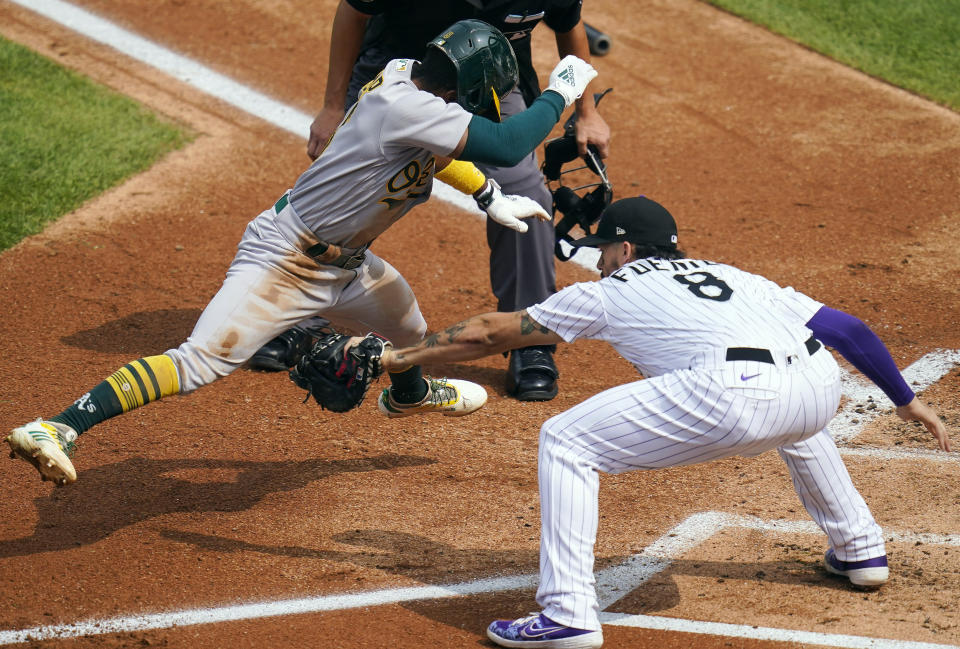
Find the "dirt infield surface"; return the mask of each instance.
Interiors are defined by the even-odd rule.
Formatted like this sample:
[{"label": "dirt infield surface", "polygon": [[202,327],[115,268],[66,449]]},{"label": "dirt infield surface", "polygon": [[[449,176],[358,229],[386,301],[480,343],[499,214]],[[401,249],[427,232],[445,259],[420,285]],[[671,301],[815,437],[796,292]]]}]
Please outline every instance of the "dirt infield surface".
[{"label": "dirt infield surface", "polygon": [[[77,484],[56,491],[23,462],[0,462],[0,643],[50,647],[489,647],[482,631],[490,620],[533,611],[539,528],[535,463],[539,423],[606,387],[635,379],[632,368],[605,345],[587,342],[559,350],[560,396],[548,403],[519,403],[504,395],[502,357],[429,369],[482,383],[491,394],[487,407],[466,419],[383,420],[369,401],[357,412],[338,416],[318,410],[285,376],[241,371],[192,395],[171,398],[106,422],[79,440]],[[613,129],[611,176],[617,197],[643,193],[665,203],[679,219],[683,246],[693,255],[736,264],[855,314],[875,328],[941,413],[959,444],[960,342],[960,116],[840,66],[705,4],[684,0],[630,2],[590,0],[584,15],[614,38],[611,55],[595,61],[601,84],[615,89],[600,107]],[[826,538],[811,525],[776,454],[663,471],[603,477],[597,554],[608,647],[960,646],[960,462],[936,452],[924,433],[856,397],[846,407],[841,446],[852,475],[890,539],[891,582],[879,592],[854,591],[818,567]],[[246,222],[275,200],[306,166],[305,133],[298,137],[6,0],[0,0],[0,33],[127,95],[199,134],[194,143],[0,256],[0,430],[53,414],[128,361],[169,349],[183,340],[224,275]],[[334,1],[274,0],[85,0],[79,6],[308,114],[320,107]],[[487,281],[483,223],[434,200],[398,223],[373,246],[408,278],[433,329],[495,306]],[[542,27],[535,36],[539,70],[549,71],[556,56],[549,33]],[[561,285],[595,277],[580,265],[562,264],[558,270]]]}]

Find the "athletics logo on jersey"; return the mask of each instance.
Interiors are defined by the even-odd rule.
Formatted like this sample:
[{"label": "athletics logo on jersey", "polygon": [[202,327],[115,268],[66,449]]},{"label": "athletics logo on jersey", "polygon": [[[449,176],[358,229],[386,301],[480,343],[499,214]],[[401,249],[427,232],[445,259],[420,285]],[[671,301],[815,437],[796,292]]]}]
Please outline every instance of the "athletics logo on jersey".
[{"label": "athletics logo on jersey", "polygon": [[397,72],[401,72],[406,71],[409,65],[409,59],[401,59],[397,61],[395,69]]}]

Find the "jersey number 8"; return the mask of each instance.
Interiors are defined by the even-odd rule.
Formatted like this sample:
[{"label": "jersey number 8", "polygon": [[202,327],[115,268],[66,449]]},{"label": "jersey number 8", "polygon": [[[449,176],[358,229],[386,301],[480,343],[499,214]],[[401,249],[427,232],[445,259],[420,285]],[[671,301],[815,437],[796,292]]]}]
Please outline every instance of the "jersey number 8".
[{"label": "jersey number 8", "polygon": [[695,295],[696,297],[718,301],[728,301],[732,295],[733,291],[723,280],[707,272],[699,271],[698,272],[686,274],[676,274],[672,277],[677,281],[686,285],[689,291]]}]

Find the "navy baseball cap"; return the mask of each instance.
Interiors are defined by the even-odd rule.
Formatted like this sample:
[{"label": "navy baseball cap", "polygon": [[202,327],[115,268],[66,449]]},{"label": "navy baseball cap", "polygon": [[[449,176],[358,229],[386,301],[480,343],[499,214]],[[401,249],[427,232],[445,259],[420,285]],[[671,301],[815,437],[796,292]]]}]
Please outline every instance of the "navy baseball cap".
[{"label": "navy baseball cap", "polygon": [[621,241],[626,241],[638,244],[651,244],[670,249],[676,249],[678,238],[677,226],[670,212],[656,201],[641,196],[618,200],[606,207],[602,213],[595,233],[571,242],[572,247],[595,247],[599,245]]}]

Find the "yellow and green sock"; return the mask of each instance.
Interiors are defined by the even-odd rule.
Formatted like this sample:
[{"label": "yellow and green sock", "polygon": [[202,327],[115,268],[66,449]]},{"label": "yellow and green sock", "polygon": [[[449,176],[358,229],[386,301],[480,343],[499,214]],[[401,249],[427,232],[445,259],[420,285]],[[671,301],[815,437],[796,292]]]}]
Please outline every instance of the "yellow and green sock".
[{"label": "yellow and green sock", "polygon": [[67,424],[79,434],[107,419],[161,398],[179,393],[179,379],[175,364],[169,356],[157,355],[138,359],[124,366],[78,399],[68,408],[49,420]]}]

